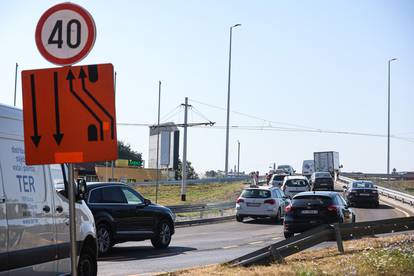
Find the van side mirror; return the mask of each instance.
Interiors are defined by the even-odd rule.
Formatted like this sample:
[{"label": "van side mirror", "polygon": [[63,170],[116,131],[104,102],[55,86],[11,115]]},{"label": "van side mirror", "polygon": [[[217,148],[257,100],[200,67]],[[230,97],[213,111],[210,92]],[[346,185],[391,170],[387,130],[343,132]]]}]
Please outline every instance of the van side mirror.
[{"label": "van side mirror", "polygon": [[87,185],[85,179],[81,178],[80,178],[76,180],[77,185],[76,194],[76,200],[84,200],[86,199]]},{"label": "van side mirror", "polygon": [[348,187],[345,185],[343,187],[344,190],[347,190]]}]

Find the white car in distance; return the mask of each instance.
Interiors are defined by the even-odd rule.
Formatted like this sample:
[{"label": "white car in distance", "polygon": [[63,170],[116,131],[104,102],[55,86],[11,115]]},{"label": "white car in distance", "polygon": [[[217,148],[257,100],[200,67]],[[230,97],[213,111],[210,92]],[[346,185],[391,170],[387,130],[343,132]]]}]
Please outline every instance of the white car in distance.
[{"label": "white car in distance", "polygon": [[310,190],[310,185],[308,180],[307,177],[303,176],[286,176],[284,179],[281,189],[285,194],[287,196],[291,198],[295,195],[301,192],[311,191]]},{"label": "white car in distance", "polygon": [[288,165],[280,165],[276,168],[279,170],[282,170],[288,174],[289,175],[294,175],[296,171],[294,170],[292,166]]},{"label": "white car in distance", "polygon": [[236,202],[236,220],[241,223],[245,217],[258,218],[264,218],[268,217],[276,222],[280,222],[284,214],[284,209],[290,202],[281,190],[277,187],[260,187],[256,188],[248,188],[244,189],[239,197]]}]

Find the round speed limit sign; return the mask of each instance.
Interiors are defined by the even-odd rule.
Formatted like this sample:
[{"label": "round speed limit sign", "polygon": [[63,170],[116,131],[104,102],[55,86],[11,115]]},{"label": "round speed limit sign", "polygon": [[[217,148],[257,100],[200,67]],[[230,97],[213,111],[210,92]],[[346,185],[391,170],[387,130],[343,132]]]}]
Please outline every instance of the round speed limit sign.
[{"label": "round speed limit sign", "polygon": [[96,29],[94,21],[88,11],[78,5],[71,3],[62,3],[49,8],[41,17],[37,25],[35,34],[36,44],[42,56],[52,63],[59,65],[70,65],[80,61],[90,52],[94,44],[96,36]]}]

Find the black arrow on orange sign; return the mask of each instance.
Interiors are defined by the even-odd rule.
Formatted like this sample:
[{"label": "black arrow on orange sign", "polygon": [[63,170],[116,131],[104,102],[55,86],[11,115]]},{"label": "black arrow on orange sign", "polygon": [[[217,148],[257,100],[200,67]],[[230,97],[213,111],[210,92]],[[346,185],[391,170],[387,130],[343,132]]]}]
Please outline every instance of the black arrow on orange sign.
[{"label": "black arrow on orange sign", "polygon": [[81,67],[80,72],[78,77],[81,79],[82,84],[82,88],[84,91],[105,114],[110,118],[111,122],[111,138],[114,139],[114,119],[113,117],[102,105],[87,89],[85,83],[85,79],[87,76],[84,70],[83,71],[83,67]]},{"label": "black arrow on orange sign", "polygon": [[70,91],[75,97],[84,107],[98,122],[100,126],[100,139],[103,140],[103,125],[102,121],[92,110],[76,93],[73,88],[73,79],[75,79],[75,77],[71,70],[69,70],[69,71],[66,78],[69,82]]},{"label": "black arrow on orange sign", "polygon": [[55,104],[56,130],[56,132],[53,136],[58,146],[61,142],[63,138],[64,134],[60,132],[60,118],[59,107],[58,88],[58,72],[54,72],[54,88]]},{"label": "black arrow on orange sign", "polygon": [[35,83],[35,81],[34,74],[31,74],[30,77],[31,84],[32,104],[33,120],[33,124],[34,134],[31,138],[36,148],[39,144],[41,139],[41,136],[38,135],[37,115],[36,102]]}]

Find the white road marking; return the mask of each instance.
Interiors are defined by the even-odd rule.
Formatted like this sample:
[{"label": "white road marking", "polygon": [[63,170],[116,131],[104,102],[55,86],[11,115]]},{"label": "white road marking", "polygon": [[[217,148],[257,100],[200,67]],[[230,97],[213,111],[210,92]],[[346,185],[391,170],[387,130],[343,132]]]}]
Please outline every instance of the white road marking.
[{"label": "white road marking", "polygon": [[410,214],[407,212],[399,208],[395,207],[394,208],[402,213],[407,217],[410,217]]},{"label": "white road marking", "polygon": [[222,247],[222,249],[225,249],[236,248],[239,246],[237,245],[232,245],[230,246]]},{"label": "white road marking", "polygon": [[248,243],[250,245],[260,244],[264,242],[265,241],[258,241],[254,242]]}]

